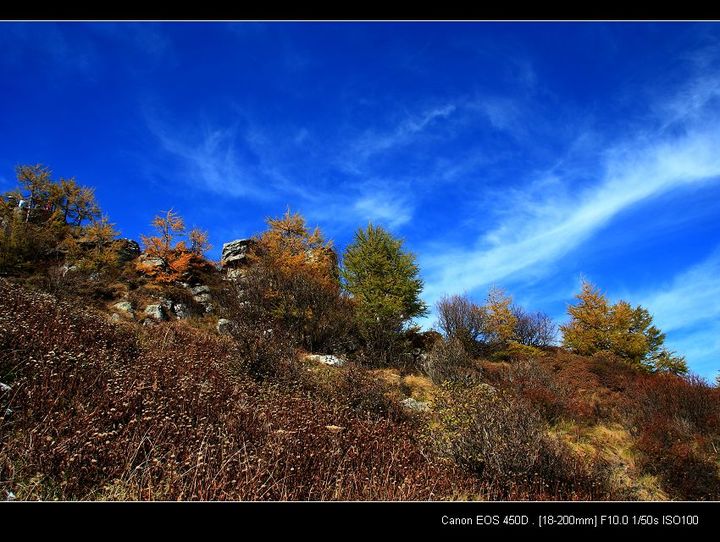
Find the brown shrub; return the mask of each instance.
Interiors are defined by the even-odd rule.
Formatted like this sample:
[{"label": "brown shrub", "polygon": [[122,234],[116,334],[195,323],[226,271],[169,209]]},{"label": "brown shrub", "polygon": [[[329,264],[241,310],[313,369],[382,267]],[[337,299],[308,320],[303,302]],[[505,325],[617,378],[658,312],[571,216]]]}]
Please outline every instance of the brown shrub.
[{"label": "brown shrub", "polygon": [[0,485],[23,499],[271,499],[275,500],[376,499],[425,500],[472,492],[472,481],[451,466],[430,459],[408,428],[384,418],[361,416],[353,408],[313,400],[276,384],[260,383],[231,370],[238,354],[233,339],[202,332],[181,321],[146,328],[109,322],[42,295],[0,282],[0,379],[12,386],[10,405],[14,413],[0,422]]},{"label": "brown shrub", "polygon": [[720,496],[720,470],[717,463],[717,451],[720,446],[720,392],[700,379],[693,377],[681,377],[669,374],[644,375],[636,380],[632,392],[638,400],[634,410],[634,419],[638,436],[637,447],[642,456],[641,466],[649,473],[659,475],[666,491],[677,498],[692,500],[717,500]]},{"label": "brown shrub", "polygon": [[444,339],[436,342],[426,357],[423,366],[424,371],[434,383],[441,384],[446,381],[450,381],[459,379],[463,377],[463,370],[470,367],[472,359],[461,340],[454,337],[448,339]]},{"label": "brown shrub", "polygon": [[450,457],[461,467],[479,477],[484,484],[483,494],[488,498],[539,499],[590,499],[611,498],[607,470],[599,460],[588,463],[573,455],[567,446],[547,436],[540,418],[532,408],[503,391],[484,384],[471,387],[455,383],[445,383],[435,397],[435,421],[430,435],[435,448],[441,455]]}]

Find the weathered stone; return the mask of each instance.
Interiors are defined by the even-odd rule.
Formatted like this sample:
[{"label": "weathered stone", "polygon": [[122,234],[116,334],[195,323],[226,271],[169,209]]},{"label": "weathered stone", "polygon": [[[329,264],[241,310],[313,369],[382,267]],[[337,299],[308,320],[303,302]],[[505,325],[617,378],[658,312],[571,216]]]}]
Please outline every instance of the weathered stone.
[{"label": "weathered stone", "polygon": [[400,402],[401,405],[408,410],[416,412],[426,412],[430,410],[430,406],[428,402],[420,401],[410,397],[405,399]]},{"label": "weathered stone", "polygon": [[173,312],[178,319],[185,319],[189,317],[189,310],[187,306],[183,303],[175,303],[172,307]]},{"label": "weathered stone", "polygon": [[230,334],[234,326],[234,322],[230,320],[224,318],[220,318],[217,323],[216,330],[217,328],[218,333],[223,334]]},{"label": "weathered stone", "polygon": [[248,250],[254,242],[252,239],[239,239],[224,244],[222,249],[221,260],[221,267],[224,269],[228,267],[235,268],[243,265],[247,263],[247,256]]},{"label": "weathered stone", "polygon": [[146,254],[142,254],[139,256],[139,260],[146,268],[161,268],[165,266],[164,260],[160,258],[149,256]]},{"label": "weathered stone", "polygon": [[144,311],[147,316],[155,320],[160,321],[166,319],[165,313],[162,305],[158,304],[153,304],[147,306]]},{"label": "weathered stone", "polygon": [[8,385],[4,383],[0,382],[0,393],[2,393],[3,394],[8,392],[11,391],[11,386]]},{"label": "weathered stone", "polygon": [[111,317],[111,321],[113,322],[117,322],[121,321],[121,318],[119,314],[117,313],[113,313]]},{"label": "weathered stone", "polygon": [[203,293],[198,295],[194,295],[193,298],[196,302],[203,304],[207,304],[208,303],[212,300],[212,296],[208,293]]},{"label": "weathered stone", "polygon": [[132,305],[129,301],[121,301],[115,304],[114,303],[113,308],[119,311],[127,313],[133,313],[134,311]]},{"label": "weathered stone", "polygon": [[210,288],[206,285],[197,285],[199,286],[192,287],[191,286],[190,291],[194,296],[198,296],[202,294],[209,294],[210,292]]},{"label": "weathered stone", "polygon": [[342,367],[347,363],[341,358],[333,355],[325,354],[308,354],[304,356],[305,360],[322,363],[329,366]]},{"label": "weathered stone", "polygon": [[244,279],[247,274],[247,268],[237,267],[239,268],[227,268],[225,278],[231,280],[240,280]]}]

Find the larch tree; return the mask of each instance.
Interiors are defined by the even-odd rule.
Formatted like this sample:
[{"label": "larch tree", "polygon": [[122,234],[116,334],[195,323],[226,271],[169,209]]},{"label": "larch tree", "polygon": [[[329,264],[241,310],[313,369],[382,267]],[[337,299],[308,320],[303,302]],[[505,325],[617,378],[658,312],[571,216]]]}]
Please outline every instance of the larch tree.
[{"label": "larch tree", "polygon": [[648,310],[641,306],[632,307],[628,302],[621,300],[614,304],[610,304],[606,296],[590,283],[583,280],[581,292],[576,296],[579,302],[568,307],[568,313],[571,318],[570,322],[560,327],[563,335],[563,345],[576,353],[583,355],[591,355],[597,352],[608,351],[638,367],[654,372],[670,372],[676,374],[687,374],[687,365],[683,357],[664,348],[665,335],[653,323],[653,319]]},{"label": "larch tree", "polygon": [[208,246],[206,233],[196,229],[191,232],[190,248],[185,240],[186,232],[184,220],[178,213],[171,209],[153,218],[152,225],[156,231],[156,235],[150,236],[141,235],[146,255],[152,258],[160,260],[161,265],[155,265],[145,260],[140,260],[137,265],[138,270],[150,276],[158,282],[169,283],[188,278],[192,273],[207,267],[208,263],[203,256],[203,252]]},{"label": "larch tree", "polygon": [[424,284],[419,276],[419,270],[413,254],[403,250],[403,241],[394,237],[382,227],[370,224],[365,228],[357,230],[353,241],[345,250],[343,262],[342,276],[345,287],[357,304],[356,317],[367,346],[386,359],[391,355],[397,336],[411,319],[426,314],[427,308],[420,296]]},{"label": "larch tree", "polygon": [[497,347],[503,347],[508,345],[514,338],[517,319],[512,307],[512,298],[508,295],[499,287],[493,286],[488,293],[485,304],[480,308],[483,334],[487,343],[492,346]]},{"label": "larch tree", "polygon": [[270,326],[278,327],[294,338],[296,344],[312,351],[324,347],[332,347],[327,343],[337,322],[333,321],[344,301],[341,297],[337,260],[331,241],[326,241],[319,228],[310,229],[303,216],[288,209],[283,216],[267,219],[268,230],[256,237],[249,255],[250,264],[244,278],[246,296],[254,296],[249,310],[257,311],[256,319],[267,321]]}]

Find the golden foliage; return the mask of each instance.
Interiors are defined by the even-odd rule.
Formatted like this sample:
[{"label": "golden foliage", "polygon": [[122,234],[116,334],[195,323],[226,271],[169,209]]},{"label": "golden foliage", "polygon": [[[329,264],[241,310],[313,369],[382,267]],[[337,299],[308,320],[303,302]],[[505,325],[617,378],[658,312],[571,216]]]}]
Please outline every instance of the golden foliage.
[{"label": "golden foliage", "polygon": [[[170,283],[187,278],[193,272],[209,265],[202,254],[210,248],[207,232],[195,228],[186,234],[184,221],[181,216],[171,209],[155,217],[152,222],[157,234],[153,236],[141,236],[147,257],[161,260],[161,265],[154,265],[146,261],[139,261],[136,268],[143,273],[149,275],[156,281],[162,283]],[[189,248],[184,238],[188,238],[190,242]]]}]

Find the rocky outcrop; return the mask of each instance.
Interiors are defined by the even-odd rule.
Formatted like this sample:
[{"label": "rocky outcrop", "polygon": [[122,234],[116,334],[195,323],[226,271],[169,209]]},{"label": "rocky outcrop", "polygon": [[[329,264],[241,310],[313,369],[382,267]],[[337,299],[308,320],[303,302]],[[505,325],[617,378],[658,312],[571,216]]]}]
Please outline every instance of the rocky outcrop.
[{"label": "rocky outcrop", "polygon": [[224,244],[222,249],[221,260],[221,266],[224,270],[233,269],[247,265],[247,255],[249,250],[255,242],[251,239],[239,239]]},{"label": "rocky outcrop", "polygon": [[318,362],[330,366],[341,367],[347,363],[341,358],[333,355],[325,354],[308,354],[304,356],[305,360],[309,361]]}]

